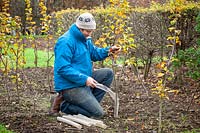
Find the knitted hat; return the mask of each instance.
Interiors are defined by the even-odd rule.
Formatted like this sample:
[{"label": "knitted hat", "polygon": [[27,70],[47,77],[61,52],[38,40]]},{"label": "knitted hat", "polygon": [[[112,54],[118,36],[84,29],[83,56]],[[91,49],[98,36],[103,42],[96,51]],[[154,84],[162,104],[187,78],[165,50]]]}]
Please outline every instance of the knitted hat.
[{"label": "knitted hat", "polygon": [[78,28],[85,29],[96,29],[96,23],[94,18],[92,14],[88,13],[84,13],[82,14],[76,19],[76,23],[75,23]]}]

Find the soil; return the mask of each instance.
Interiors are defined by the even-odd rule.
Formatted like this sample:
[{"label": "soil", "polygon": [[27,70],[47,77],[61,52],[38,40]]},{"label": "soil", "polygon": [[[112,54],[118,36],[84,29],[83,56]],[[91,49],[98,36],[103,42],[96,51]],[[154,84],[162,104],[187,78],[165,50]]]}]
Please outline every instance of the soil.
[{"label": "soil", "polygon": [[[82,132],[88,133],[101,132],[112,132],[141,133],[155,133],[158,131],[159,105],[160,101],[158,96],[152,93],[149,89],[147,90],[149,94],[147,95],[146,91],[130,71],[127,75],[121,74],[120,72],[116,73],[117,88],[119,93],[120,102],[119,111],[119,118],[113,118],[114,104],[108,93],[103,100],[102,105],[107,115],[100,119],[109,127],[105,129],[93,126],[89,127],[85,126],[80,130],[61,122],[57,122],[56,117],[48,116],[48,112],[50,104],[50,97],[55,94],[50,93],[53,89],[53,68],[36,68],[32,69],[28,68],[28,69],[23,70],[23,85],[18,88],[14,87],[11,81],[7,81],[7,86],[8,90],[1,89],[0,98],[0,123],[4,124],[9,129],[15,132],[24,133],[41,133]],[[169,100],[163,100],[162,119],[162,132],[170,133],[185,131],[185,130],[200,129],[200,109],[199,98],[194,96],[198,93],[196,89],[191,89],[194,84],[188,80],[182,88],[178,94],[169,94]],[[153,77],[148,79],[148,83],[154,82]],[[150,84],[145,83],[146,88],[151,88]],[[170,87],[179,87],[174,84]],[[115,92],[114,86],[111,87]],[[0,82],[6,82],[3,80]],[[190,86],[190,89],[186,88]],[[49,83],[47,79],[49,79]]]},{"label": "soil", "polygon": [[[80,130],[61,122],[58,122],[55,117],[48,115],[51,97],[56,95],[52,93],[53,89],[53,67],[48,68],[29,68],[23,69],[20,73],[20,77],[21,81],[17,84],[11,77],[8,79],[0,77],[0,123],[5,125],[8,129],[18,133],[59,133],[63,132],[70,133],[87,133],[104,132],[108,133],[112,132],[129,133],[156,133],[158,130],[160,99],[157,95],[152,93],[151,88],[153,88],[152,83],[156,83],[156,79],[150,74],[148,78],[143,83],[139,82],[133,72],[130,68],[126,68],[122,71],[119,69],[115,74],[116,78],[116,82],[114,81],[111,89],[118,93],[120,101],[119,110],[119,118],[114,118],[114,103],[108,94],[104,98],[101,104],[106,114],[101,120],[109,127],[105,129],[93,126],[89,127],[85,126]],[[181,80],[185,82],[167,84],[170,88],[180,90],[178,94],[170,93],[168,95],[169,99],[163,99],[162,114],[162,133],[176,133],[196,129],[200,132],[200,92],[197,81],[195,81],[186,78]],[[41,44],[40,49],[43,49],[43,44]],[[99,66],[95,65],[96,69]],[[43,40],[38,42],[44,42]],[[116,88],[114,84],[114,83],[116,83]],[[10,74],[11,76],[14,72]]]}]

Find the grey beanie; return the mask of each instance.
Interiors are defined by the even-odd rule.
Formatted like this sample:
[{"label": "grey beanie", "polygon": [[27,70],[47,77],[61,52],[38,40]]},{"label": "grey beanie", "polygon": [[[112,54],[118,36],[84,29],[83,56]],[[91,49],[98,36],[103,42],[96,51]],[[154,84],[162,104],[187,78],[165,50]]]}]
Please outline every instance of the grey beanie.
[{"label": "grey beanie", "polygon": [[96,23],[94,18],[92,14],[88,13],[84,13],[82,14],[76,19],[76,23],[75,23],[78,28],[85,29],[96,29]]}]

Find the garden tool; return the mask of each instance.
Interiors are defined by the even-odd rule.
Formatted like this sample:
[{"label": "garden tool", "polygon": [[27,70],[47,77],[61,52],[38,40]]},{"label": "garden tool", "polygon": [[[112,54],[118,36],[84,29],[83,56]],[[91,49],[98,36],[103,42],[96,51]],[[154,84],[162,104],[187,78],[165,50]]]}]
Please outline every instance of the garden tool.
[{"label": "garden tool", "polygon": [[117,112],[118,115],[119,105],[119,99],[118,95],[114,92],[108,87],[102,84],[98,83],[97,82],[96,87],[105,91],[109,93],[110,97],[112,98],[114,102],[114,106],[115,112]]}]

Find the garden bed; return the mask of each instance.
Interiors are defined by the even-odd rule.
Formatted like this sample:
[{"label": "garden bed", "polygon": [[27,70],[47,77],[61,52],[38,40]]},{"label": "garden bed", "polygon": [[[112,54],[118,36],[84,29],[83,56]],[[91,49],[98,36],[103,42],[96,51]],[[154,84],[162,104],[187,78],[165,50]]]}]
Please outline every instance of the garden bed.
[{"label": "garden bed", "polygon": [[[56,118],[48,115],[48,112],[50,104],[50,98],[53,94],[49,92],[53,89],[48,86],[49,84],[47,80],[47,73],[53,76],[52,68],[40,68],[30,69],[30,68],[23,71],[23,74],[27,77],[32,81],[37,82],[36,87],[38,89],[31,90],[32,86],[23,86],[23,88],[20,92],[20,103],[17,102],[17,95],[14,90],[10,90],[10,95],[11,97],[8,101],[7,93],[3,92],[0,96],[0,122],[5,125],[9,129],[15,132],[26,133],[34,132],[47,133],[54,132],[52,133],[69,132],[116,132],[114,131],[125,132],[127,131],[132,132],[153,132],[158,130],[158,121],[159,103],[159,99],[157,95],[152,95],[149,90],[149,96],[147,96],[145,91],[141,84],[134,80],[134,76],[131,81],[124,75],[122,79],[117,79],[117,87],[119,90],[120,105],[119,112],[119,118],[114,118],[113,115],[114,108],[113,106],[114,104],[108,93],[103,100],[102,105],[105,110],[106,114],[101,120],[109,127],[104,129],[92,126],[93,127],[87,127],[85,126],[80,130],[63,123],[57,121]],[[163,119],[163,132],[178,132],[200,128],[200,106],[195,100],[191,98],[193,94],[194,90],[190,90],[189,87],[186,91],[181,91],[176,95],[170,95],[169,100],[165,100],[164,103],[162,121]],[[186,86],[190,87],[190,82],[185,82]],[[152,78],[148,80],[151,81]],[[147,86],[151,85],[145,84]]]}]

